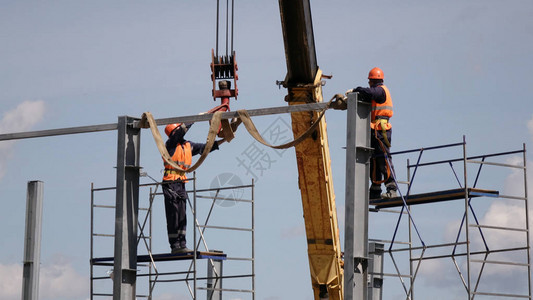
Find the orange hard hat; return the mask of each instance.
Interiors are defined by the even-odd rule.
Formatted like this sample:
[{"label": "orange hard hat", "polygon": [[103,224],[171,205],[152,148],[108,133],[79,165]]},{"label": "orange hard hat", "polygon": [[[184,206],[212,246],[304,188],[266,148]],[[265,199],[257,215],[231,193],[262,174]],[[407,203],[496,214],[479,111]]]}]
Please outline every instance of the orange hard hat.
[{"label": "orange hard hat", "polygon": [[172,124],[168,124],[165,128],[165,131],[166,135],[170,137],[170,135],[174,130],[182,125],[181,123],[176,123]]},{"label": "orange hard hat", "polygon": [[368,79],[379,79],[383,80],[384,78],[384,74],[382,70],[380,68],[376,67],[369,71]]}]

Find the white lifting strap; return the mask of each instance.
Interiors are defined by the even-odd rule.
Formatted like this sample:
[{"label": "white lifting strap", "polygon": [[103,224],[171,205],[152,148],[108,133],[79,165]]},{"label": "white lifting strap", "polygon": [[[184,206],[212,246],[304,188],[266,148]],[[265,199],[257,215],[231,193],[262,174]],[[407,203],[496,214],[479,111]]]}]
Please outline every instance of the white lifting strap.
[{"label": "white lifting strap", "polygon": [[185,170],[179,165],[174,162],[168,152],[158,129],[155,121],[152,114],[148,112],[143,113],[140,125],[143,128],[150,128],[155,142],[158,149],[164,161],[176,169],[184,171],[189,173],[195,171],[203,162],[211,150],[216,138],[218,130],[221,124],[221,116],[222,112],[220,111],[214,113],[212,117],[205,148],[200,158],[196,162],[193,166]]}]

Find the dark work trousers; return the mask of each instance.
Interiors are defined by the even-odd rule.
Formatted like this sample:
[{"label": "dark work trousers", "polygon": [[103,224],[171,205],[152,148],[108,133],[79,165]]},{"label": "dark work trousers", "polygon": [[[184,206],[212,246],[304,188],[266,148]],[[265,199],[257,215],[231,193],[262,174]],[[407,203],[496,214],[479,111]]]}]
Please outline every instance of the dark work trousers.
[{"label": "dark work trousers", "polygon": [[[371,146],[374,150],[370,163],[370,177],[372,184],[370,189],[371,193],[381,193],[381,183],[374,183],[379,182],[385,179],[384,183],[387,191],[392,190],[398,190],[391,173],[387,179],[388,174],[387,169],[386,159],[384,154],[386,153],[389,158],[390,167],[392,172],[393,168],[392,161],[389,155],[390,149],[384,141],[383,131],[379,130],[371,130]],[[386,131],[386,133],[389,143],[392,143],[391,139],[392,133],[392,129]]]},{"label": "dark work trousers", "polygon": [[186,247],[186,230],[187,222],[186,209],[188,196],[186,191],[184,182],[163,182],[162,187],[165,200],[165,209],[167,224],[167,228],[168,238],[171,249]]}]

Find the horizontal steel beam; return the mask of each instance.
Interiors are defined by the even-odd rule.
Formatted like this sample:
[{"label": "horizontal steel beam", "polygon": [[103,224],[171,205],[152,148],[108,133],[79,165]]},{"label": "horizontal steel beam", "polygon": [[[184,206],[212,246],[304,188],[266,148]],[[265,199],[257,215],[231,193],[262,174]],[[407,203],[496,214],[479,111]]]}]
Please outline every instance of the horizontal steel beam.
[{"label": "horizontal steel beam", "polygon": [[[32,138],[54,136],[96,132],[117,130],[118,126],[116,122],[112,124],[108,124],[74,127],[35,131],[14,133],[0,134],[0,141],[13,140]],[[321,102],[319,103],[313,103],[287,106],[267,108],[247,110],[248,113],[251,117],[276,114],[309,111],[318,111],[323,109],[327,106],[328,102]],[[157,126],[175,123],[187,123],[208,121],[211,120],[212,114],[203,114],[201,115],[197,115],[178,117],[155,119]],[[237,118],[239,114],[235,111],[222,113],[222,119],[228,119]],[[140,119],[133,122],[133,128],[139,128]]]},{"label": "horizontal steel beam", "polygon": [[[256,109],[246,110],[251,117],[256,116],[260,116],[276,114],[287,113],[310,111],[318,111],[324,109],[329,104],[326,102],[322,102],[318,103],[314,103],[286,106],[267,108]],[[157,119],[155,120],[157,125],[163,125],[175,123],[187,123],[207,121],[211,121],[211,114],[200,114],[198,115],[178,117]],[[238,118],[239,116],[237,111],[232,111],[228,112],[221,113],[221,119],[227,119]],[[140,120],[133,123],[133,128],[138,128]]]},{"label": "horizontal steel beam", "polygon": [[25,132],[14,133],[0,134],[0,141],[22,139],[32,138],[53,136],[73,134],[85,133],[116,130],[118,127],[117,122],[112,124],[107,124],[87,126],[75,127],[64,128],[45,130]]}]

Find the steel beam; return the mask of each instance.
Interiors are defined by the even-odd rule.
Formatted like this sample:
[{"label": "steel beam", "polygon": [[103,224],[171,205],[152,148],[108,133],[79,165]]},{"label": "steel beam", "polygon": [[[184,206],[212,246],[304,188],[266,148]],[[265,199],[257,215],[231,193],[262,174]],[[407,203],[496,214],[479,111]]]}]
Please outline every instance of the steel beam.
[{"label": "steel beam", "polygon": [[114,244],[113,300],[124,300],[126,299],[135,300],[136,296],[137,248],[137,228],[139,205],[139,178],[140,168],[139,164],[140,144],[140,129],[132,127],[134,118],[123,116],[118,118],[117,174],[116,191],[115,243]]},{"label": "steel beam", "polygon": [[384,244],[380,243],[372,242],[369,245],[369,254],[370,258],[369,263],[369,273],[368,300],[382,300],[383,276],[383,262]]},{"label": "steel beam", "polygon": [[222,292],[223,286],[222,288],[223,268],[223,260],[217,260],[209,259],[207,266],[207,300],[222,300]]},{"label": "steel beam", "polygon": [[22,295],[22,300],[34,300],[38,299],[39,281],[40,259],[42,224],[43,192],[45,184],[41,181],[29,181],[27,188],[26,223],[24,251],[23,270]]},{"label": "steel beam", "polygon": [[54,136],[74,134],[95,132],[117,130],[117,124],[115,123],[113,124],[106,124],[86,126],[75,127],[63,128],[44,130],[25,132],[13,133],[0,134],[0,141],[22,139],[42,137]]},{"label": "steel beam", "polygon": [[[105,124],[86,126],[63,128],[36,131],[13,133],[0,134],[0,141],[23,139],[64,135],[86,133],[96,132],[117,130],[119,124],[115,123],[110,124]],[[246,110],[251,117],[285,113],[309,111],[318,111],[323,109],[329,104],[325,102],[318,103],[300,104],[288,106]],[[193,115],[178,117],[155,119],[157,126],[175,123],[203,122],[211,120],[212,114],[204,114],[200,115]],[[230,119],[239,117],[238,112],[236,111],[222,113],[221,118],[224,119]],[[141,120],[137,119],[133,121],[133,128],[140,128],[139,124]]]},{"label": "steel beam", "polygon": [[372,150],[370,146],[370,115],[371,107],[369,103],[358,101],[356,92],[348,94],[347,119],[346,165],[345,212],[345,264],[344,268],[345,274],[344,280],[345,300],[367,300],[368,292],[368,212],[369,166]]}]

